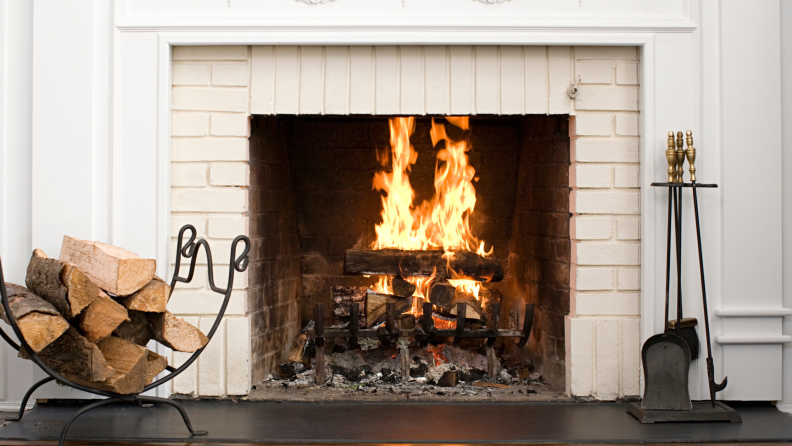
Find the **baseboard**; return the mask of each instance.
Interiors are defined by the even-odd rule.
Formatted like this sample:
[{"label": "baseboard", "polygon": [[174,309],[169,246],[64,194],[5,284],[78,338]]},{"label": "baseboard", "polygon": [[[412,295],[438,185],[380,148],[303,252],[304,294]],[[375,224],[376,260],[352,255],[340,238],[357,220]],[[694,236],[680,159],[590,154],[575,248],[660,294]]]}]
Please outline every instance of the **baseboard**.
[{"label": "baseboard", "polygon": [[[21,401],[0,401],[0,412],[18,412],[21,402]],[[31,410],[35,405],[35,401],[29,401],[26,406],[25,410]]]},{"label": "baseboard", "polygon": [[776,407],[779,411],[792,415],[792,404],[777,404]]}]

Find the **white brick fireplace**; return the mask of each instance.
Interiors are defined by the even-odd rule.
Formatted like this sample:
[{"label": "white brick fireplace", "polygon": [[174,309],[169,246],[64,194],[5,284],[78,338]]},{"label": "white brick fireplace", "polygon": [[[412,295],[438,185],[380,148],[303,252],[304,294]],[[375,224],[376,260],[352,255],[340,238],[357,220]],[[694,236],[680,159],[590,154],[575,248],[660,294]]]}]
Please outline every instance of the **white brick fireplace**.
[{"label": "white brick fireplace", "polygon": [[[565,332],[567,393],[606,400],[641,394],[640,345],[663,327],[666,194],[648,185],[665,177],[665,134],[692,128],[697,143],[699,179],[722,186],[700,195],[716,375],[730,377],[723,399],[789,400],[792,388],[788,321],[791,294],[783,294],[782,215],[782,186],[781,119],[778,2],[702,1],[477,0],[337,0],[316,3],[310,0],[207,0],[196,5],[178,1],[120,0],[72,5],[67,2],[40,2],[25,7],[0,0],[9,16],[0,17],[9,27],[2,44],[14,49],[4,57],[3,111],[3,157],[3,261],[9,281],[19,281],[33,246],[56,253],[63,234],[109,242],[158,260],[158,275],[168,276],[173,254],[172,237],[183,223],[193,223],[212,246],[217,263],[225,263],[231,238],[248,230],[248,124],[250,115],[537,114],[570,115],[571,165],[569,170],[572,251],[571,304]],[[245,395],[250,389],[251,328],[244,276],[238,280],[225,321],[199,363],[160,394]],[[170,309],[205,329],[220,302],[199,283],[175,292]],[[32,365],[17,361],[6,348],[2,366],[15,377],[1,388],[0,400],[14,401],[36,378]],[[686,242],[684,291],[687,314],[702,321],[694,245]],[[695,399],[706,398],[706,370],[699,360],[691,366],[690,391]],[[580,95],[572,101],[566,88],[580,76]],[[47,397],[74,397],[61,388],[42,389]],[[66,185],[78,202],[53,192]],[[761,147],[761,156],[745,155],[753,147]]]}]

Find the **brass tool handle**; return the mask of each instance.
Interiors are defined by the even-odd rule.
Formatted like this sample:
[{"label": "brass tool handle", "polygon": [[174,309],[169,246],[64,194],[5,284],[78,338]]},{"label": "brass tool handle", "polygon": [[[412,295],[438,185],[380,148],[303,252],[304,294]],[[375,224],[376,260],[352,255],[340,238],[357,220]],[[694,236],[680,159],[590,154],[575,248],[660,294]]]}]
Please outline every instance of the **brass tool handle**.
[{"label": "brass tool handle", "polygon": [[684,182],[683,178],[684,168],[685,152],[683,148],[683,136],[682,132],[678,132],[676,142],[677,149],[675,153],[677,170],[676,172],[677,180],[676,182],[680,183]]},{"label": "brass tool handle", "polygon": [[674,132],[669,130],[668,134],[667,147],[668,147],[665,153],[667,162],[669,167],[667,171],[668,177],[668,183],[672,183],[676,182],[676,168],[675,147]]},{"label": "brass tool handle", "polygon": [[696,154],[696,150],[694,147],[693,142],[692,131],[687,129],[686,134],[686,138],[687,148],[685,152],[686,157],[689,165],[690,178],[691,182],[696,182],[696,177],[695,173],[696,171],[695,164]]}]

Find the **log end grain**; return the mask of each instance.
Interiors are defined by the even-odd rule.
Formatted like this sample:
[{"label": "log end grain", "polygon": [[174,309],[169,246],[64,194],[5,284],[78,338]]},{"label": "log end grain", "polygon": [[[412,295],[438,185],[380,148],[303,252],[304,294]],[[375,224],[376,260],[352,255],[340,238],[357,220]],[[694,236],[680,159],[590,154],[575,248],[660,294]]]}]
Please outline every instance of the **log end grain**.
[{"label": "log end grain", "polygon": [[45,348],[67,331],[70,326],[68,322],[60,316],[35,312],[33,312],[22,318],[18,322],[20,330],[29,346],[37,353]]},{"label": "log end grain", "polygon": [[168,364],[167,358],[149,350],[147,354],[146,382],[146,385],[151,384],[158,375],[167,368]]},{"label": "log end grain", "polygon": [[96,342],[102,339],[109,337],[117,327],[129,319],[127,310],[121,305],[116,302],[105,293],[99,290],[98,296],[77,318],[78,326],[88,340],[92,342]]},{"label": "log end grain", "polygon": [[170,286],[157,276],[154,276],[154,278],[138,291],[128,296],[118,299],[127,309],[148,312],[161,313],[165,311],[171,291]]},{"label": "log end grain", "polygon": [[150,328],[154,338],[159,342],[172,349],[181,352],[192,353],[203,347],[208,343],[208,339],[201,331],[184,320],[166,311],[163,313],[148,313],[147,316]]}]

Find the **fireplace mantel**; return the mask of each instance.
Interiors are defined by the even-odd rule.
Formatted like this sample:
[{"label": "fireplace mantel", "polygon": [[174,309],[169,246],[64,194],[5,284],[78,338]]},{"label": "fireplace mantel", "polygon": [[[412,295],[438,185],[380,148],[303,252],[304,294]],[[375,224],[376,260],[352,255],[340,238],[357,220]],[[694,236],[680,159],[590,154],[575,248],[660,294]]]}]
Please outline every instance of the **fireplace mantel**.
[{"label": "fireplace mantel", "polygon": [[[187,3],[149,0],[118,0],[82,6],[54,4],[33,7],[28,19],[36,45],[32,46],[32,156],[26,168],[34,172],[36,186],[29,192],[31,215],[7,227],[32,227],[32,244],[54,253],[64,232],[87,238],[102,239],[158,260],[159,274],[165,274],[170,260],[170,111],[171,47],[185,45],[593,45],[638,46],[641,52],[639,72],[640,81],[641,289],[641,339],[645,339],[662,328],[665,236],[665,196],[648,185],[665,174],[664,148],[666,131],[692,129],[699,149],[698,177],[724,185],[701,199],[704,234],[713,333],[733,337],[759,336],[760,344],[715,344],[716,376],[729,375],[729,386],[723,399],[781,400],[782,394],[782,358],[781,329],[783,313],[781,259],[781,195],[765,193],[781,187],[781,121],[778,5],[731,2],[723,4],[685,0],[662,2],[624,0],[601,5],[589,0],[516,0],[495,4],[466,0],[340,0],[315,6],[292,0],[257,2],[215,0],[198,7]],[[55,184],[70,184],[74,190],[91,197],[76,216],[69,203],[49,193]],[[699,365],[692,368],[691,396],[706,397],[706,370]],[[695,270],[690,269],[684,287],[688,295],[698,295]],[[749,306],[773,309],[771,316],[728,309]],[[738,68],[747,62],[772,68],[748,74]],[[27,258],[30,246],[9,251],[5,256]],[[45,217],[57,214],[74,216],[59,225]],[[747,147],[762,147],[763,157],[745,156]],[[684,253],[691,266],[697,250],[689,243]],[[66,176],[69,167],[82,169],[86,175]],[[52,135],[67,135],[69,150]],[[688,312],[702,320],[700,309]]]}]

